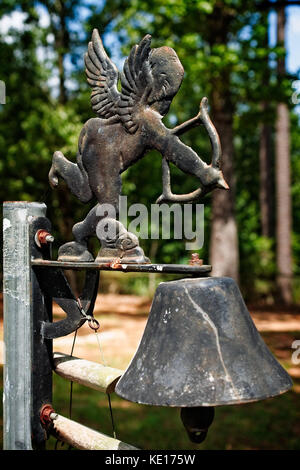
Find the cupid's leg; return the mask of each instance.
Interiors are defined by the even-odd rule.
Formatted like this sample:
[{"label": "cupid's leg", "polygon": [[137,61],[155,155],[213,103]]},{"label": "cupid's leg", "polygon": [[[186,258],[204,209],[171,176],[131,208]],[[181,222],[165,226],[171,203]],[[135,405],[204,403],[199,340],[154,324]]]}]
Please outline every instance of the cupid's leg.
[{"label": "cupid's leg", "polygon": [[88,245],[88,239],[96,234],[96,230],[97,224],[101,218],[97,214],[97,210],[99,207],[99,203],[91,209],[84,220],[74,225],[72,232],[74,236],[75,241],[69,242],[61,246],[58,252],[58,261],[66,261],[89,262],[94,260],[93,256],[88,250],[87,243]]},{"label": "cupid's leg", "polygon": [[61,151],[56,151],[53,156],[51,169],[48,176],[50,185],[54,188],[58,185],[58,175],[64,179],[72,193],[81,201],[85,203],[91,200],[93,195],[89,185],[88,178],[87,174],[82,165],[80,159],[81,161],[80,155],[77,156],[77,164],[75,164],[66,159]]},{"label": "cupid's leg", "polygon": [[96,234],[101,243],[101,248],[96,259],[96,263],[110,263],[119,258],[124,263],[149,263],[150,261],[145,255],[139,244],[138,238],[132,233],[127,231],[123,224],[117,220],[119,213],[119,197],[121,193],[121,182],[119,161],[108,157],[104,166],[103,161],[99,160],[93,163],[93,171],[89,170],[89,182],[92,190],[99,202],[97,213],[102,215],[96,218]]},{"label": "cupid's leg", "polygon": [[[88,239],[92,236],[96,235],[97,226],[101,219],[107,216],[112,220],[116,220],[118,214],[119,196],[121,192],[121,181],[118,167],[112,159],[108,159],[105,165],[101,159],[92,159],[92,165],[85,154],[87,171],[89,175],[88,186],[89,191],[97,198],[98,204],[91,210],[83,221],[75,224],[72,231],[76,241],[69,242],[60,247],[58,257],[59,261],[69,261],[86,262],[93,261],[93,257],[87,247]],[[78,165],[69,166],[67,172],[65,170],[64,175],[70,174],[70,190],[73,183],[76,186],[77,181],[74,177],[74,172],[77,172],[82,164],[77,158]],[[66,159],[62,160],[60,155],[58,161],[65,167],[66,161],[70,164]],[[100,240],[102,247],[105,243],[104,236],[102,238],[97,235]],[[108,206],[106,215],[106,205]],[[85,171],[80,174],[86,174]]]},{"label": "cupid's leg", "polygon": [[117,219],[117,207],[110,205],[110,211],[107,203],[98,204],[91,210],[83,221],[76,224],[73,228],[73,233],[75,241],[69,242],[60,247],[58,255],[59,261],[88,262],[93,261],[93,256],[88,250],[87,245],[89,237],[97,235],[100,241],[101,247],[96,259],[96,263],[110,263],[121,257],[121,262],[128,263],[149,263],[149,259],[144,254],[143,250],[139,247],[138,238],[132,233],[128,232],[124,226]]}]

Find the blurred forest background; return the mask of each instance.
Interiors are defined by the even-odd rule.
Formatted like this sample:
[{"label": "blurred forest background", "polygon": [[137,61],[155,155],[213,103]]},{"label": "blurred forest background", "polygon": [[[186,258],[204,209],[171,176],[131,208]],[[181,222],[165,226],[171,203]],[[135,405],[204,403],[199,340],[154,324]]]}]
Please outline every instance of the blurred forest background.
[{"label": "blurred forest background", "polygon": [[[153,35],[152,47],[167,45],[175,49],[185,69],[185,79],[164,122],[170,128],[196,115],[202,96],[209,97],[212,119],[220,135],[223,151],[223,169],[232,191],[215,190],[214,194],[205,198],[205,243],[199,254],[205,263],[212,263],[216,275],[227,275],[238,279],[247,301],[267,303],[281,302],[287,304],[300,303],[300,149],[299,116],[293,85],[299,76],[287,71],[285,41],[288,25],[288,3],[296,7],[300,2],[232,0],[171,0],[133,1],[117,0],[104,1],[80,0],[2,0],[0,4],[0,79],[6,83],[6,104],[0,107],[0,148],[1,200],[46,201],[57,246],[72,238],[71,227],[90,210],[72,196],[63,181],[54,192],[49,187],[47,178],[53,152],[58,149],[75,162],[78,137],[83,123],[93,116],[90,104],[90,91],[85,78],[83,58],[93,27],[98,28],[108,53],[120,70],[131,47],[147,33]],[[161,193],[161,156],[152,152],[123,175],[123,193],[129,197],[129,204],[139,202],[150,206]],[[153,262],[186,262],[191,254],[185,250],[183,241],[171,240],[142,240],[141,244]],[[208,162],[210,154],[209,140],[203,129],[197,127],[182,139]],[[173,192],[185,193],[194,190],[198,182],[172,167]],[[122,291],[146,289],[133,283],[119,287]],[[271,25],[276,32],[274,41],[270,41]]]},{"label": "blurred forest background", "polygon": [[[94,116],[90,103],[90,89],[86,81],[83,58],[94,27],[98,28],[108,54],[120,70],[131,47],[147,33],[153,35],[152,47],[169,46],[175,49],[185,69],[184,81],[164,121],[169,128],[197,115],[201,98],[208,96],[211,117],[220,135],[223,151],[223,170],[232,191],[216,190],[203,201],[205,205],[205,241],[198,255],[213,266],[213,274],[231,276],[238,281],[247,302],[257,309],[252,316],[267,345],[293,377],[294,387],[292,391],[277,398],[243,406],[219,407],[213,427],[201,449],[299,449],[300,394],[299,369],[291,359],[291,345],[299,335],[300,275],[300,171],[299,72],[288,61],[289,46],[294,46],[299,34],[287,41],[292,15],[300,9],[300,1],[232,0],[0,0],[0,80],[6,83],[6,103],[0,106],[0,151],[1,199],[46,202],[55,238],[53,257],[61,244],[72,239],[72,226],[86,215],[91,206],[82,204],[71,194],[62,179],[56,191],[49,189],[48,178],[53,152],[60,149],[70,160],[75,161],[79,133],[85,121]],[[142,335],[154,290],[159,277],[113,273],[102,276],[101,290],[107,293],[100,298],[95,311],[101,323],[101,346],[108,364],[120,368],[126,368]],[[141,448],[192,449],[200,448],[188,441],[176,410],[166,407],[148,407],[130,403],[113,396],[113,408],[120,438]],[[128,196],[128,204],[143,203],[149,208],[161,193],[161,155],[152,152],[123,174],[123,193]],[[105,396],[75,384],[73,419],[105,433],[111,433],[111,424]],[[141,240],[141,245],[153,262],[186,263],[192,254],[185,250],[185,240]],[[204,130],[199,126],[181,138],[204,159],[210,160],[210,142]],[[99,360],[97,340],[83,327],[80,331],[74,355]],[[67,417],[69,410],[69,391],[64,380],[54,375],[54,408]],[[172,166],[173,193],[187,193],[197,188],[197,179],[187,176]],[[67,352],[73,348],[73,335],[55,340],[54,349]],[[92,240],[92,249],[97,253],[98,245]],[[81,280],[70,278],[73,286]]]}]

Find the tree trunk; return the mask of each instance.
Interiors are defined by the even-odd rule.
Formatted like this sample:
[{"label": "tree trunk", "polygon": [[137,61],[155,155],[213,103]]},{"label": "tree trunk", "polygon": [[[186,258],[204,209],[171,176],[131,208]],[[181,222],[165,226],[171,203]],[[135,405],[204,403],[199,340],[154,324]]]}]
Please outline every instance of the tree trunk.
[{"label": "tree trunk", "polygon": [[239,262],[238,239],[237,227],[235,218],[234,203],[234,187],[233,164],[233,139],[232,116],[224,112],[223,114],[221,109],[215,110],[213,116],[215,126],[220,136],[222,148],[222,167],[225,178],[230,187],[230,191],[218,190],[213,191],[212,210],[212,219],[210,249],[210,262],[212,265],[212,276],[228,276],[238,281],[239,273]]},{"label": "tree trunk", "polygon": [[[276,167],[276,232],[277,248],[276,252],[277,266],[277,290],[280,301],[289,304],[292,302],[292,265],[291,242],[292,217],[291,208],[290,179],[290,135],[289,110],[286,103],[282,102],[277,104],[275,149]],[[277,19],[277,41],[278,45],[284,46],[285,34],[285,22],[286,20],[284,7],[278,10]],[[281,56],[278,60],[278,81],[285,75],[285,58]]]},{"label": "tree trunk", "polygon": [[[273,195],[272,174],[271,167],[272,163],[271,154],[271,134],[272,130],[270,124],[262,122],[260,129],[260,142],[259,151],[260,173],[260,188],[259,192],[260,206],[261,230],[262,235],[266,237],[271,237],[274,235],[273,226]],[[268,110],[268,105],[265,101],[262,105],[264,111]]]},{"label": "tree trunk", "polygon": [[[273,227],[273,212],[274,208],[273,199],[273,192],[272,153],[271,143],[272,131],[272,127],[270,123],[269,112],[270,107],[268,101],[261,102],[262,120],[260,127],[259,159],[260,169],[260,185],[259,192],[260,210],[261,230],[262,236],[271,238],[275,235]],[[265,28],[265,33],[262,39],[262,46],[267,50],[269,46],[268,21],[268,14],[264,13],[261,20]],[[270,83],[270,72],[268,63],[264,67],[264,71],[262,79],[262,86],[265,88],[269,87]],[[265,59],[268,61],[268,55]]]},{"label": "tree trunk", "polygon": [[65,79],[64,60],[64,53],[60,52],[58,52],[58,61],[59,81],[59,103],[62,104],[66,104],[67,100],[67,96],[65,84]]},{"label": "tree trunk", "polygon": [[[219,134],[222,148],[222,168],[225,179],[231,189],[227,190],[214,190],[212,194],[212,218],[210,248],[210,262],[212,265],[212,275],[217,276],[228,276],[238,281],[239,275],[239,261],[238,238],[237,228],[235,216],[235,209],[233,156],[234,152],[233,139],[233,122],[234,108],[232,102],[230,87],[231,79],[231,67],[225,64],[221,75],[212,79],[212,93],[211,98],[212,116],[214,124]],[[228,13],[222,4],[215,8],[214,13],[211,17],[210,28],[210,37],[209,42],[212,48],[216,44],[228,45],[229,37],[230,25],[233,18],[230,12]]]},{"label": "tree trunk", "polygon": [[66,104],[68,99],[66,87],[65,83],[66,79],[65,74],[65,68],[64,61],[66,53],[69,49],[70,45],[70,40],[69,33],[66,22],[67,18],[66,2],[62,0],[58,0],[53,3],[48,1],[44,3],[48,11],[50,17],[51,31],[54,35],[54,39],[55,51],[57,55],[57,61],[59,84],[59,93],[58,100],[60,104]]},{"label": "tree trunk", "polygon": [[57,3],[58,6],[59,24],[60,27],[58,31],[57,39],[58,49],[57,47],[58,55],[59,82],[60,83],[59,88],[60,91],[59,96],[59,102],[64,105],[67,101],[67,95],[65,83],[65,73],[64,60],[66,51],[69,47],[69,34],[67,29],[66,20],[66,14],[64,1],[60,0]]}]

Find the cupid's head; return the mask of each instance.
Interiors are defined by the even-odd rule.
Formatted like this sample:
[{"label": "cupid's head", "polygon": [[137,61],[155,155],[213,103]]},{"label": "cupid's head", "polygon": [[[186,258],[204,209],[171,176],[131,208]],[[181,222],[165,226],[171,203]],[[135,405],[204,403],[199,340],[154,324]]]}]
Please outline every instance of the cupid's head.
[{"label": "cupid's head", "polygon": [[178,91],[183,79],[184,71],[183,67],[175,51],[171,48],[165,46],[156,49],[152,49],[149,55],[149,61],[153,79],[151,92],[148,99],[148,104],[162,115],[167,114],[172,100]]}]

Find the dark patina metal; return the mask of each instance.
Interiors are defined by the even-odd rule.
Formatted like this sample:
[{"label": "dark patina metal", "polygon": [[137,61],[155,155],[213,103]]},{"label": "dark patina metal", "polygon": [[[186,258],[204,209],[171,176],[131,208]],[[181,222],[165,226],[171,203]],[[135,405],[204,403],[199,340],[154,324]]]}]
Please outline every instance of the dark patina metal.
[{"label": "dark patina metal", "polygon": [[[74,295],[62,270],[57,266],[52,269],[45,269],[38,264],[34,266],[35,261],[44,262],[51,262],[51,244],[53,240],[50,221],[45,217],[33,217],[30,223],[30,250],[32,267],[31,272],[32,312],[33,350],[32,387],[33,391],[32,408],[32,441],[34,448],[40,449],[44,448],[47,437],[47,433],[40,420],[40,410],[46,410],[44,404],[52,404],[52,374],[53,362],[52,339],[66,335],[76,330],[86,321],[92,322],[91,325],[95,327],[93,316],[93,310],[98,288],[99,270],[87,270],[83,291],[78,300]],[[66,313],[66,318],[56,322],[52,322],[52,304],[54,300]]]},{"label": "dark patina metal", "polygon": [[205,407],[253,402],[278,395],[290,389],[293,383],[287,373],[272,355],[257,331],[236,284],[231,278],[199,278],[197,279],[185,279],[162,283],[157,288],[146,327],[138,349],[127,370],[118,383],[115,390],[117,394],[124,398],[134,402],[152,405],[184,407]]},{"label": "dark patina metal", "polygon": [[[119,71],[106,54],[98,31],[94,30],[85,58],[87,81],[92,88],[91,99],[92,108],[98,116],[86,122],[80,134],[76,164],[69,162],[60,151],[54,153],[48,180],[53,188],[58,186],[58,176],[64,179],[72,193],[84,203],[96,198],[97,203],[84,220],[73,227],[75,241],[64,244],[59,251],[59,261],[93,261],[93,257],[87,248],[88,238],[95,235],[98,223],[105,215],[105,204],[113,208],[117,218],[119,209],[119,197],[121,193],[121,174],[129,167],[138,161],[151,149],[156,149],[162,154],[163,192],[156,202],[188,202],[197,200],[215,188],[229,189],[221,171],[221,148],[218,134],[208,115],[206,97],[202,100],[199,112],[196,117],[172,129],[166,128],[161,119],[168,113],[170,105],[182,82],[184,70],[175,51],[169,47],[151,48],[151,35],[146,35],[139,44],[133,47],[124,65],[123,72],[120,76],[121,92],[118,88]],[[107,224],[116,232],[114,237],[102,237],[98,234],[101,244],[101,249],[95,262],[111,262],[115,257],[120,257],[122,263],[150,263],[139,246],[137,237],[126,230],[124,226],[108,213]],[[208,165],[189,147],[181,142],[178,136],[198,125],[203,125],[208,133],[212,147],[212,163]],[[171,190],[169,162],[174,164],[185,173],[196,176],[200,183],[200,188],[188,195],[174,195]]]},{"label": "dark patina metal", "polygon": [[[40,331],[43,323],[52,323],[52,298],[46,293],[42,291],[38,279],[37,273],[32,268],[31,273],[32,309],[33,351],[32,352],[33,361],[32,374],[32,388],[33,392],[32,405],[32,420],[31,424],[32,428],[32,440],[34,448],[44,448],[47,435],[40,421],[40,409],[46,403],[51,403],[52,399],[52,365],[53,361],[52,344],[51,339],[45,338]],[[51,255],[51,245],[48,243],[36,244],[36,232],[41,231],[51,233],[51,225],[49,219],[42,217],[34,217],[30,224],[30,249],[32,258],[49,259]]]},{"label": "dark patina metal", "polygon": [[64,262],[39,259],[32,259],[32,266],[36,267],[56,269],[57,268],[65,270],[71,269],[76,270],[81,270],[85,269],[90,270],[116,271],[127,272],[169,274],[179,274],[197,276],[201,276],[211,273],[211,265],[202,265],[194,264],[196,265],[173,264],[131,264],[99,263],[69,262]]},{"label": "dark patina metal", "polygon": [[207,435],[208,429],[212,423],[214,419],[215,412],[214,407],[196,407],[190,408],[186,407],[181,409],[180,416],[183,424],[191,441],[195,443],[199,444],[204,441]]},{"label": "dark patina metal", "polygon": [[[38,448],[43,448],[47,435],[47,429],[40,420],[40,415],[46,419],[52,411],[51,403],[52,399],[52,370],[53,366],[52,345],[52,339],[67,335],[78,329],[84,322],[88,321],[91,328],[98,330],[99,324],[93,316],[93,311],[98,289],[99,275],[101,270],[108,271],[166,274],[180,274],[193,277],[206,276],[211,270],[211,266],[198,264],[192,265],[164,264],[122,264],[117,262],[111,263],[69,262],[55,261],[51,260],[51,246],[52,238],[46,242],[46,237],[50,235],[51,225],[47,218],[37,218],[31,222],[31,252],[33,305],[34,359],[33,379],[34,387],[33,412],[32,424],[34,445]],[[85,281],[83,291],[79,299],[75,296],[64,274],[64,270],[85,270]],[[52,304],[54,300],[66,313],[66,318],[52,323]]]},{"label": "dark patina metal", "polygon": [[[172,129],[167,129],[162,122],[183,80],[183,68],[174,50],[167,47],[151,49],[151,36],[147,36],[131,50],[120,78],[120,92],[117,86],[119,73],[105,51],[97,30],[94,30],[85,59],[87,79],[92,89],[91,99],[92,107],[98,116],[85,124],[80,134],[76,164],[69,162],[60,151],[54,153],[49,178],[52,187],[58,186],[58,176],[64,179],[72,193],[85,204],[94,198],[97,202],[84,220],[73,227],[74,240],[60,247],[58,261],[51,260],[50,244],[53,240],[48,219],[37,219],[32,224],[32,275],[34,302],[33,317],[35,339],[33,356],[37,359],[33,377],[36,395],[33,410],[33,438],[38,447],[46,437],[40,419],[46,425],[52,412],[51,393],[52,339],[72,333],[88,320],[92,329],[99,329],[99,324],[93,316],[100,271],[110,271],[185,275],[185,279],[161,283],[156,291],[146,328],[137,351],[127,370],[118,382],[115,391],[121,397],[138,403],[181,408],[181,419],[190,439],[197,444],[203,441],[213,420],[215,406],[252,402],[281,394],[291,388],[292,384],[290,377],[271,354],[255,328],[236,283],[230,278],[208,278],[212,266],[202,264],[197,253],[192,255],[188,265],[170,264],[152,264],[139,246],[138,239],[117,220],[121,190],[121,174],[153,148],[162,154],[163,191],[157,202],[194,202],[216,188],[229,189],[221,173],[221,148],[218,134],[209,117],[207,98],[203,99],[196,117]],[[212,153],[211,165],[207,165],[192,149],[181,142],[178,136],[198,125],[203,125],[211,141]],[[200,187],[192,193],[179,195],[172,192],[169,165],[170,161],[185,173],[199,177]],[[84,291],[78,299],[74,294],[64,273],[68,269],[85,271]],[[96,234],[102,246],[95,260],[87,248],[88,238]],[[66,319],[52,323],[52,300],[66,312]],[[100,235],[99,222],[106,228]],[[110,213],[111,206],[116,213]]]},{"label": "dark patina metal", "polygon": [[63,319],[54,323],[48,322],[42,322],[41,327],[41,333],[43,337],[51,339],[67,335],[71,333],[84,324],[88,316],[92,316],[95,300],[97,295],[99,279],[99,271],[92,270],[86,272],[85,284],[82,295],[78,299],[73,293],[69,284],[63,272],[60,268],[46,270],[37,266],[33,269],[36,272],[40,287],[45,296],[46,294],[61,307],[66,312],[67,316]]}]

